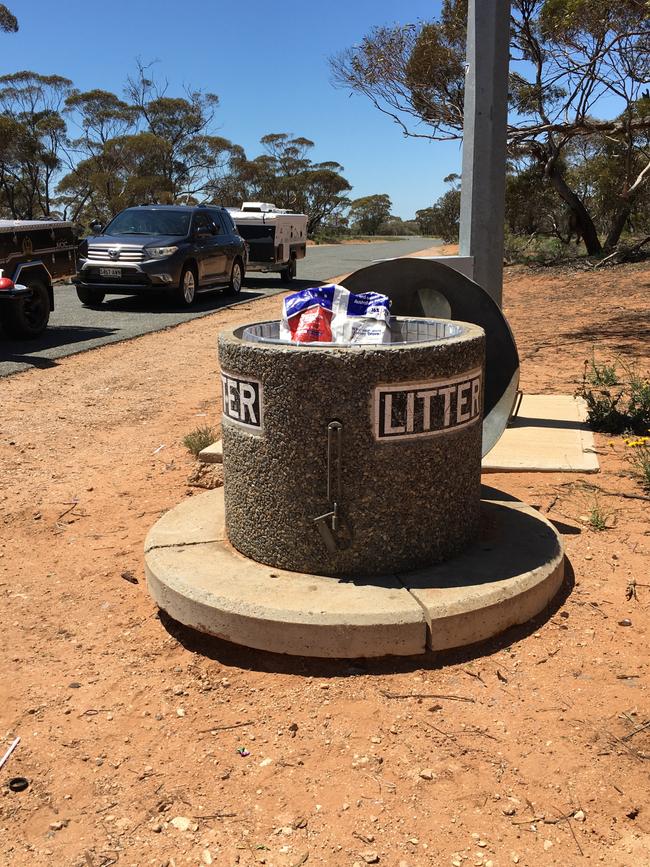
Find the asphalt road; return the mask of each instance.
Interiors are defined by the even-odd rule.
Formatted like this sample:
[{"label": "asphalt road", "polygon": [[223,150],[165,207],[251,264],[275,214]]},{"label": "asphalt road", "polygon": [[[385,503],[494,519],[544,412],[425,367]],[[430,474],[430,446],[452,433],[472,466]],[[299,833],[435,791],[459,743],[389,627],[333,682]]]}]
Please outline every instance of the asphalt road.
[{"label": "asphalt road", "polygon": [[[190,312],[176,307],[164,296],[109,297],[99,309],[88,309],[81,304],[72,285],[55,286],[55,306],[48,328],[38,339],[27,341],[8,340],[0,333],[0,377],[35,368],[48,368],[56,365],[56,359],[106,344],[128,339],[213,313],[223,307],[288,290],[289,284],[280,283],[278,275],[254,275],[246,276],[244,288],[236,298],[219,291],[201,296]],[[315,247],[308,248],[306,258],[298,262],[297,277],[290,285],[290,289],[297,290],[360,268],[378,259],[396,257],[425,249],[439,242],[415,237],[397,241]]]}]

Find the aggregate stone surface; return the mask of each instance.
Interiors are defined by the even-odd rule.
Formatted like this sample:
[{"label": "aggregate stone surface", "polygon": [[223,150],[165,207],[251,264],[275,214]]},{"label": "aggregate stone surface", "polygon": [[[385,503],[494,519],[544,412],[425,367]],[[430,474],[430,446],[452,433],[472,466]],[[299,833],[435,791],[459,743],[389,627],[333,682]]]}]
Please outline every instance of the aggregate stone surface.
[{"label": "aggregate stone surface", "polygon": [[[220,366],[227,373],[260,380],[263,390],[264,418],[262,434],[251,433],[223,417],[223,435],[226,517],[229,539],[238,550],[255,560],[287,569],[330,575],[356,574],[369,576],[400,569],[414,569],[459,553],[476,537],[479,516],[481,441],[481,421],[435,436],[378,443],[373,435],[372,398],[376,385],[428,382],[479,368],[483,366],[484,340],[482,329],[468,324],[465,336],[417,344],[327,349],[292,345],[284,346],[244,342],[231,331],[219,335]],[[334,419],[342,423],[342,458],[341,525],[335,534],[337,551],[328,551],[313,520],[330,509],[327,497],[327,424]]]}]

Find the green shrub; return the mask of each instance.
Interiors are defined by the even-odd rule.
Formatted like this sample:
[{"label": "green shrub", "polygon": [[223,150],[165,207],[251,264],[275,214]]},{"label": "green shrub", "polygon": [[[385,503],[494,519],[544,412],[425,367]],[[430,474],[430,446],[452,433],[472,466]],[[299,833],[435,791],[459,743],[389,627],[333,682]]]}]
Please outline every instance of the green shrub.
[{"label": "green shrub", "polygon": [[644,378],[633,372],[629,373],[630,395],[628,413],[630,417],[632,430],[645,433],[650,427],[650,380]]},{"label": "green shrub", "polygon": [[564,263],[571,263],[586,256],[584,248],[562,242],[558,237],[546,235],[524,235],[514,234],[506,227],[504,239],[504,259],[509,264],[553,265]]},{"label": "green shrub", "polygon": [[183,438],[183,443],[190,453],[196,457],[205,448],[215,442],[216,438],[216,433],[213,427],[207,426],[197,428]]},{"label": "green shrub", "polygon": [[595,430],[612,434],[627,432],[638,434],[644,434],[650,425],[650,381],[629,367],[624,367],[622,376],[618,371],[615,364],[598,364],[593,358],[585,363],[582,383],[576,394],[586,401],[589,422]]}]

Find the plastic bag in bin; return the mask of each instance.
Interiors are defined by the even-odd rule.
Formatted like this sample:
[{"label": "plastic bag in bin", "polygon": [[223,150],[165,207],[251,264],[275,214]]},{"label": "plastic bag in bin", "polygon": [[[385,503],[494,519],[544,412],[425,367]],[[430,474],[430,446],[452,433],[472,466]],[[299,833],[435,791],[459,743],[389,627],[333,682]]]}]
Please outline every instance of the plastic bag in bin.
[{"label": "plastic bag in bin", "polygon": [[282,319],[280,325],[280,338],[288,341],[309,343],[313,342],[347,344],[378,344],[390,342],[390,299],[382,294],[371,292],[352,294],[344,287],[336,283],[323,286],[310,288],[291,294],[284,299]]}]

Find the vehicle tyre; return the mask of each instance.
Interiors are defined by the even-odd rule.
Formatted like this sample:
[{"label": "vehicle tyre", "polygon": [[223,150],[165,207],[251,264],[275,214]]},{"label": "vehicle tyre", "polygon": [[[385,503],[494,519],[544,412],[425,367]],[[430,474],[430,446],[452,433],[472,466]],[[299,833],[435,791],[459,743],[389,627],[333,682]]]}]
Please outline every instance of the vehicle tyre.
[{"label": "vehicle tyre", "polygon": [[236,260],[233,264],[229,283],[227,287],[227,292],[230,294],[238,294],[241,290],[243,282],[243,268],[240,260]]},{"label": "vehicle tyre", "polygon": [[196,298],[196,291],[198,287],[198,280],[195,267],[191,265],[186,265],[183,269],[181,275],[178,288],[175,293],[175,300],[185,307],[192,307]]},{"label": "vehicle tyre", "polygon": [[86,287],[77,287],[76,290],[79,300],[86,306],[92,307],[101,305],[105,297],[105,293],[99,290]]},{"label": "vehicle tyre", "polygon": [[27,278],[24,282],[32,291],[31,297],[19,299],[14,302],[7,302],[3,318],[3,327],[8,335],[17,338],[34,338],[41,334],[45,329],[48,323],[50,314],[50,300],[47,286],[43,280],[36,278]]},{"label": "vehicle tyre", "polygon": [[293,257],[286,267],[280,273],[280,277],[283,282],[290,282],[295,278],[297,266],[296,265],[296,261]]}]

